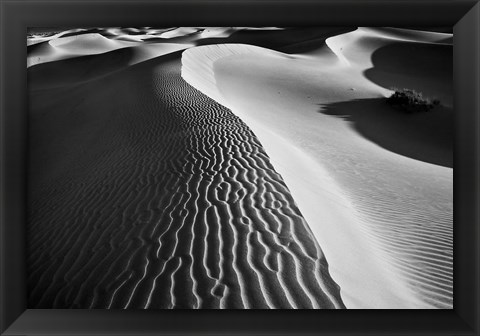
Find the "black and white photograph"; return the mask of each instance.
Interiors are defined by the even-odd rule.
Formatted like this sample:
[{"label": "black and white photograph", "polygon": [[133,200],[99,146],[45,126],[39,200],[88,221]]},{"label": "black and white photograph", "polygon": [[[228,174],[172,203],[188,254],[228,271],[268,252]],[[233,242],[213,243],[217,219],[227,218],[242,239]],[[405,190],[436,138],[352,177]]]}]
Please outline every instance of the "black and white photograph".
[{"label": "black and white photograph", "polygon": [[453,32],[451,27],[29,27],[26,32],[28,132],[26,255],[28,309],[453,309],[453,142],[454,135],[453,80]]}]

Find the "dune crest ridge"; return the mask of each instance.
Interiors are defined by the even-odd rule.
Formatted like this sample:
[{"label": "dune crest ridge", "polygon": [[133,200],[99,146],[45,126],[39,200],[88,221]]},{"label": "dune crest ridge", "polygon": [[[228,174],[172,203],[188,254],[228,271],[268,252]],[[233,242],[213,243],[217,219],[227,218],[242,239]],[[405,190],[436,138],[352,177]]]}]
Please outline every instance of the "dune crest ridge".
[{"label": "dune crest ridge", "polygon": [[[30,308],[190,309],[344,308],[338,286],[329,275],[327,260],[297,207],[280,175],[276,173],[257,138],[245,124],[229,110],[186,83],[180,76],[180,50],[110,72],[93,80],[79,81],[77,76],[38,76],[35,83],[38,88],[29,90],[30,179],[28,291]],[[105,63],[103,54],[89,56],[93,71]],[[47,70],[60,61],[31,66],[30,73],[48,66]],[[56,66],[77,64],[78,59],[69,59]]]},{"label": "dune crest ridge", "polygon": [[[331,37],[322,48],[334,49],[337,59],[332,62],[331,53],[323,52],[307,55],[283,54],[263,48],[233,44],[196,47],[186,50],[182,57],[182,76],[190,84],[232,110],[252,129],[265,148],[275,168],[282,176],[325,253],[330,265],[330,272],[342,289],[341,294],[347,308],[452,308],[453,297],[452,264],[453,259],[452,232],[453,218],[452,169],[421,161],[418,155],[411,157],[390,150],[392,141],[403,141],[389,136],[389,130],[379,139],[369,138],[345,116],[377,114],[372,123],[385,117],[400,119],[378,101],[391,92],[379,78],[366,71],[376,67],[374,56],[385,47],[389,47],[400,41],[402,53],[411,47],[445,48],[445,34],[427,33],[414,34],[407,30],[374,30],[361,28],[353,32]],[[446,81],[449,75],[448,70],[436,77],[436,65],[424,67],[419,59],[418,64],[401,62],[381,71],[381,80],[398,80],[423,82],[448,105],[451,97]],[[416,147],[439,151],[440,155],[451,155],[450,149],[435,141],[426,146],[417,138]],[[349,104],[332,112],[332,107],[346,100]],[[421,78],[410,72],[412,66],[417,66]],[[425,116],[436,124],[435,115]],[[322,60],[330,67],[322,67]],[[449,124],[448,117],[441,122]]]}]

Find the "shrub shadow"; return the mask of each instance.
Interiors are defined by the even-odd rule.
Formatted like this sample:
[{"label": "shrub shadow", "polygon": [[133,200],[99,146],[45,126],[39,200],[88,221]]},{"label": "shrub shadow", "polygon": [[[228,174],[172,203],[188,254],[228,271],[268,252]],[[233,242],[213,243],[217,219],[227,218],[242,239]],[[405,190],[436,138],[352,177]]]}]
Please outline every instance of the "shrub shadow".
[{"label": "shrub shadow", "polygon": [[352,127],[363,137],[383,148],[397,154],[417,160],[446,167],[453,168],[453,110],[439,105],[430,111],[411,114],[398,110],[386,104],[385,98],[374,98],[372,99],[362,99],[325,105],[321,104],[320,113],[341,118],[350,122]]}]

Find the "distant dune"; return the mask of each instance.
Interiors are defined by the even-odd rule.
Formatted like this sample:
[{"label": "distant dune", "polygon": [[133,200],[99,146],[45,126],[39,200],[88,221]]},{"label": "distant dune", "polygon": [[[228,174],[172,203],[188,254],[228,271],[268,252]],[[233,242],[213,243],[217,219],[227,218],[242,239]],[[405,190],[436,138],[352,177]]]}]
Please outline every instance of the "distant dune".
[{"label": "distant dune", "polygon": [[[141,27],[137,28],[85,28],[29,32],[27,55],[29,95],[29,183],[28,267],[29,308],[235,308],[453,308],[453,147],[452,34],[397,28],[306,27],[292,28],[260,27]],[[441,106],[425,114],[407,115],[383,103],[392,86],[413,88],[441,101]]]}]

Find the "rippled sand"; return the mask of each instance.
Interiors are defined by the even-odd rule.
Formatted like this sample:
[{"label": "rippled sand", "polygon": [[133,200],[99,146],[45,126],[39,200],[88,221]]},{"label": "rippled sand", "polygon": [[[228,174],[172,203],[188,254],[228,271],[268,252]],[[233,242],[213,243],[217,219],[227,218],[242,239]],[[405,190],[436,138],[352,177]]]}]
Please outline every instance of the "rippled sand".
[{"label": "rippled sand", "polygon": [[30,150],[29,297],[29,305],[34,308],[343,308],[338,285],[330,278],[327,262],[313,234],[302,216],[281,176],[273,169],[268,156],[251,130],[232,112],[189,85],[180,76],[181,52],[174,52],[139,63],[127,59],[142,51],[119,49],[109,52],[42,63],[29,68],[30,128]]},{"label": "rippled sand", "polygon": [[[452,35],[391,28],[252,28],[242,27],[208,28],[142,28],[77,29],[32,35],[27,40],[29,103],[29,187],[28,268],[29,307],[34,308],[453,308],[453,144]],[[404,115],[383,102],[392,86],[414,88],[442,101],[442,106],[424,115]]]}]

